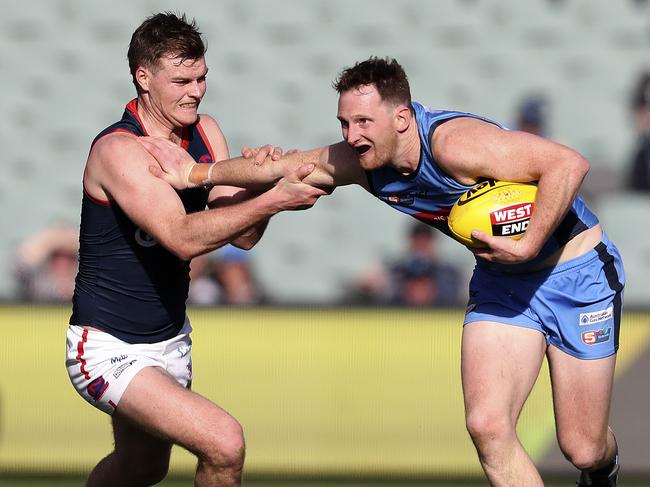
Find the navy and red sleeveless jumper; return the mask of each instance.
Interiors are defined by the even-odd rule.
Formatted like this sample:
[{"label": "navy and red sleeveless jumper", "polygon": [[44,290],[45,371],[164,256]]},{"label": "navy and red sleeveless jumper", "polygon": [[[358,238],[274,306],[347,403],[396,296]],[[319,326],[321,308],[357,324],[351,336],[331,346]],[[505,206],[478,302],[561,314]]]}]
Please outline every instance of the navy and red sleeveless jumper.
[{"label": "navy and red sleeveless jumper", "polygon": [[[69,324],[95,327],[129,343],[152,343],[162,341],[177,335],[184,323],[189,283],[189,261],[184,261],[166,249],[135,225],[114,201],[98,201],[83,191],[80,232],[80,259],[73,300],[73,311]],[[214,154],[199,122],[184,129],[182,145],[197,162],[210,163],[214,161]],[[127,132],[140,136],[147,135],[137,113],[137,100],[132,100],[126,107],[122,119],[105,129],[94,139],[93,144],[100,138],[114,132]],[[178,192],[187,213],[203,210],[207,205],[208,191],[202,187]]]}]

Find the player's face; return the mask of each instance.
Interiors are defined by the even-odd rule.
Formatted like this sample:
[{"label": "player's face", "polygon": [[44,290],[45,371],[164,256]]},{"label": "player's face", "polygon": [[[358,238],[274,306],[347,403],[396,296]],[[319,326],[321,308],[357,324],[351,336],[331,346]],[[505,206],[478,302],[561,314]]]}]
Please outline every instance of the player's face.
[{"label": "player's face", "polygon": [[366,85],[341,93],[339,100],[337,117],[341,124],[343,139],[357,152],[361,166],[366,170],[372,170],[388,164],[392,161],[397,145],[397,134],[394,115],[395,109],[393,105],[382,100],[374,85]]},{"label": "player's face", "polygon": [[206,77],[208,70],[204,58],[183,61],[179,58],[162,57],[156,70],[150,72],[150,81],[148,87],[151,103],[154,109],[165,121],[173,126],[172,128],[191,125],[197,121],[198,113],[198,107],[206,91]]}]

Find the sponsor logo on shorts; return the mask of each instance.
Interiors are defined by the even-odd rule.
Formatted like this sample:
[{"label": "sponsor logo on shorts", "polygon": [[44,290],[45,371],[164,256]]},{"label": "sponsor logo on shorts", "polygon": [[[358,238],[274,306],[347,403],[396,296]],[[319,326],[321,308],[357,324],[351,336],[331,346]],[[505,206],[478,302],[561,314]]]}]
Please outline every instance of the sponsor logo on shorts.
[{"label": "sponsor logo on shorts", "polygon": [[593,345],[609,341],[611,334],[611,328],[606,328],[602,329],[594,330],[583,332],[581,336],[584,343],[588,345]]},{"label": "sponsor logo on shorts", "polygon": [[114,378],[119,378],[123,371],[129,367],[138,360],[134,359],[119,366],[113,373]]},{"label": "sponsor logo on shorts", "polygon": [[119,355],[121,356],[116,356],[111,358],[111,365],[118,363],[128,358],[128,355]]},{"label": "sponsor logo on shorts", "polygon": [[609,320],[613,317],[613,307],[611,306],[607,308],[608,309],[593,312],[585,313],[581,313],[579,317],[579,326],[586,326],[595,324],[603,322]]},{"label": "sponsor logo on shorts", "polygon": [[87,391],[90,396],[96,401],[100,399],[108,388],[110,383],[104,379],[102,375],[92,381],[87,387]]}]

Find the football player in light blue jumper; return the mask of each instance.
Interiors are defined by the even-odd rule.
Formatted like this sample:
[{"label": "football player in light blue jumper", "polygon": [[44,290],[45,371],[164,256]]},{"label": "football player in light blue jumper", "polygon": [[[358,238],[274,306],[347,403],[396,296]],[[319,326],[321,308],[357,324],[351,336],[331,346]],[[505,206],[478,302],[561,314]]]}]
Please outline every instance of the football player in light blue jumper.
[{"label": "football player in light blue jumper", "polygon": [[467,427],[486,475],[493,486],[543,486],[541,476],[517,437],[515,423],[535,382],[545,355],[550,366],[557,433],[560,447],[567,459],[581,471],[579,486],[615,486],[618,469],[618,448],[608,422],[625,279],[620,254],[604,233],[598,220],[577,194],[590,165],[587,160],[572,149],[529,133],[507,130],[484,117],[456,111],[432,111],[412,101],[406,73],[395,60],[374,57],[342,71],[334,86],[339,94],[338,111],[344,142],[291,155],[280,160],[259,165],[237,158],[210,165],[197,165],[168,140],[140,139],[161,166],[152,162],[151,171],[179,189],[189,186],[222,184],[257,187],[276,181],[298,164],[317,166],[305,180],[318,188],[357,184],[387,204],[449,234],[446,218],[454,202],[479,182],[488,179],[538,183],[534,212],[525,235],[519,240],[474,231],[472,236],[486,247],[472,250],[476,257],[462,339],[462,377]]}]

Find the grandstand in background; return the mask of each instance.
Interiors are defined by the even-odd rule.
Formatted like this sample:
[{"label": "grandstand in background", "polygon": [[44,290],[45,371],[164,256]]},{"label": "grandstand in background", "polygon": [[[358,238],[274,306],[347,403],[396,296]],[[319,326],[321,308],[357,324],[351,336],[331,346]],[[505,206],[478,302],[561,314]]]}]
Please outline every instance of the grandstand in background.
[{"label": "grandstand in background", "polygon": [[[150,13],[181,8],[197,20],[208,42],[209,88],[201,109],[218,119],[235,156],[243,145],[271,143],[287,148],[307,148],[340,140],[335,94],[330,84],[342,68],[371,55],[396,57],[409,73],[414,99],[432,108],[451,108],[479,113],[508,125],[521,98],[533,92],[544,94],[550,103],[549,137],[578,149],[593,162],[584,192],[623,253],[628,271],[627,303],[644,306],[650,271],[650,240],[646,229],[650,214],[650,196],[630,196],[619,190],[633,143],[634,132],[627,101],[638,74],[650,65],[650,2],[639,0],[382,0],[222,0],[218,2],[199,0],[184,4],[167,0],[94,2],[67,0],[33,0],[28,10],[19,2],[4,2],[0,33],[0,70],[3,82],[0,99],[5,114],[0,120],[3,176],[0,180],[0,200],[5,216],[0,245],[0,298],[11,298],[14,290],[11,269],[12,255],[19,242],[42,227],[57,222],[78,223],[81,197],[81,176],[91,140],[100,130],[120,117],[125,104],[134,96],[125,54],[132,31]],[[277,301],[326,303],[338,298],[342,284],[363,266],[398,252],[409,218],[388,209],[358,188],[341,188],[307,212],[286,213],[275,217],[261,245],[254,251],[254,264],[269,295]],[[443,243],[443,254],[470,273],[472,255],[450,240]]]}]

